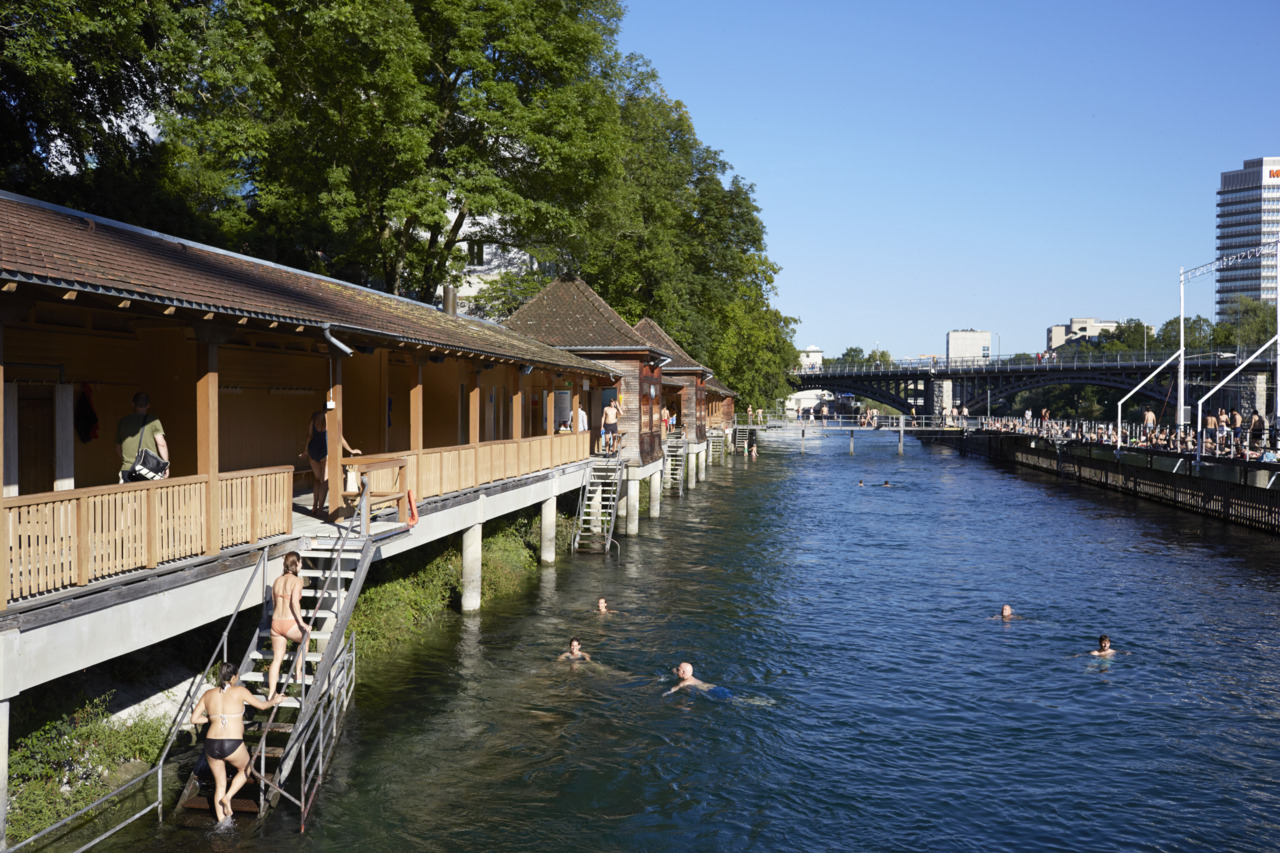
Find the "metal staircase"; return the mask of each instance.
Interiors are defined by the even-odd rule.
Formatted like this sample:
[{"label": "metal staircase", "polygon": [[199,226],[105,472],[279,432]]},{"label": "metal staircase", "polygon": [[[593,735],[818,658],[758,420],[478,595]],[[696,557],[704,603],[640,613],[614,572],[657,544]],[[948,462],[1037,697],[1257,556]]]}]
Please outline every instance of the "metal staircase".
[{"label": "metal staircase", "polygon": [[623,477],[624,464],[619,455],[605,456],[594,456],[590,476],[581,489],[572,549],[578,551],[606,552],[613,540],[620,490]]},{"label": "metal staircase", "polygon": [[708,460],[723,464],[725,460],[725,448],[726,442],[725,435],[722,429],[718,427],[713,429],[708,429]]},{"label": "metal staircase", "polygon": [[734,440],[735,454],[741,453],[745,453],[748,441],[750,425],[736,424],[733,433]]},{"label": "metal staircase", "polygon": [[686,443],[683,431],[673,431],[668,434],[664,448],[666,463],[664,473],[665,485],[669,488],[674,487],[678,494],[683,494],[685,481],[686,449]]}]

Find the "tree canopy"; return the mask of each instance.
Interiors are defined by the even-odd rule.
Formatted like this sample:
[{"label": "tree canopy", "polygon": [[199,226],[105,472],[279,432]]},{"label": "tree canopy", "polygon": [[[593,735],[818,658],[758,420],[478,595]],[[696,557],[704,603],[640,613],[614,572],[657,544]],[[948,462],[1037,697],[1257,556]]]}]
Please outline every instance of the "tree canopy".
[{"label": "tree canopy", "polygon": [[[762,405],[787,392],[784,375],[794,363],[793,320],[773,308],[775,266],[765,254],[764,231],[751,184],[734,173],[720,152],[700,142],[684,105],[668,96],[643,57],[620,57],[615,39],[623,11],[620,0],[326,0],[300,4],[274,0],[13,0],[0,11],[0,186],[27,194],[406,296],[432,301],[440,285],[462,279],[469,241],[527,251],[555,272],[576,271],[630,322],[649,315],[747,401]],[[501,316],[538,289],[548,272],[507,275],[481,302],[486,313]]]}]

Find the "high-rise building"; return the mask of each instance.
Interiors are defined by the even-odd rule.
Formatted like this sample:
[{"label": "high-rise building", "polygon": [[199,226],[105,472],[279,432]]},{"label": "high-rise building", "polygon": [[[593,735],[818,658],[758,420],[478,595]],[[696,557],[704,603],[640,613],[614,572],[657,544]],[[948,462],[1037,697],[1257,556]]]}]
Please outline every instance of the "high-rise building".
[{"label": "high-rise building", "polygon": [[967,359],[985,359],[990,358],[991,343],[991,331],[966,330],[954,330],[947,333],[946,342],[946,355],[949,360],[954,358]]},{"label": "high-rise building", "polygon": [[[1217,255],[1219,259],[1238,255],[1262,244],[1280,239],[1280,157],[1265,157],[1244,161],[1243,168],[1221,173],[1217,207]],[[1237,297],[1243,296],[1275,304],[1277,289],[1277,255],[1273,252],[1267,255],[1243,258],[1217,270],[1216,299],[1217,320],[1223,319],[1228,306]]]}]

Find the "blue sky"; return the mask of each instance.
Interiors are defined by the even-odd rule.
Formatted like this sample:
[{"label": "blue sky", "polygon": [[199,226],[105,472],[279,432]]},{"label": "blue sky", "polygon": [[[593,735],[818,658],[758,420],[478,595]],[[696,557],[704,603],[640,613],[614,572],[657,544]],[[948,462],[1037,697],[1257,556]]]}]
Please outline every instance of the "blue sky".
[{"label": "blue sky", "polygon": [[[1003,353],[1043,349],[1045,328],[1077,316],[1119,319],[1138,317],[1156,326],[1178,313],[1178,270],[1213,260],[1218,174],[1254,157],[1280,155],[1280,107],[1270,86],[1280,82],[1280,57],[1275,48],[1280,6],[1273,3],[1089,2],[779,2],[632,0],[620,34],[621,49],[649,57],[669,94],[687,104],[699,136],[756,187],[772,260],[781,265],[776,305],[800,320],[795,342],[839,355],[847,346],[881,346],[900,358],[943,352],[948,329],[977,328],[998,333]],[[1188,313],[1213,314],[1213,278],[1205,275],[1188,287]]]}]

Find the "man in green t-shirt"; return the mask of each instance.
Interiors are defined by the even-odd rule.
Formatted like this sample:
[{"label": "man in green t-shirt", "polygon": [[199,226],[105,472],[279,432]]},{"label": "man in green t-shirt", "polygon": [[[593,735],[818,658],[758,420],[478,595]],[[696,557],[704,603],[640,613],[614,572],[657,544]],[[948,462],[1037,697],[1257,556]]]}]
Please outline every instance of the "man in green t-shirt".
[{"label": "man in green t-shirt", "polygon": [[[168,447],[160,420],[147,414],[150,403],[148,393],[139,392],[133,396],[134,413],[121,419],[117,428],[115,441],[117,450],[121,456],[121,465],[118,482],[128,482],[126,475],[133,465],[140,447],[149,449],[165,461],[169,461]],[[169,469],[165,470],[163,478],[169,477]]]}]

